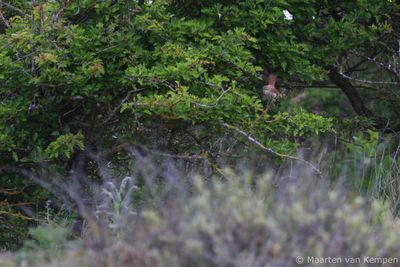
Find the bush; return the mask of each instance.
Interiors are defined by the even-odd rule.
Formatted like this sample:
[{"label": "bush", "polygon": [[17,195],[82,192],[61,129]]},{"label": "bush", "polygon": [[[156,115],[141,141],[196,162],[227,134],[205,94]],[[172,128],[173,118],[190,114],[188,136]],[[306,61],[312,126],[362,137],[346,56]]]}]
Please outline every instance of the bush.
[{"label": "bush", "polygon": [[[376,201],[369,202],[360,197],[352,198],[340,187],[330,188],[320,179],[296,177],[292,178],[267,175],[254,179],[249,175],[238,176],[226,170],[224,180],[216,178],[206,183],[203,178],[195,178],[189,189],[190,193],[175,191],[156,202],[162,204],[142,209],[134,218],[123,225],[103,228],[101,238],[87,240],[85,246],[76,246],[67,252],[62,260],[52,261],[48,266],[152,266],[298,266],[295,258],[300,256],[311,261],[310,257],[314,257],[314,262],[308,262],[307,266],[321,266],[317,259],[330,257],[344,260],[351,257],[361,261],[354,266],[366,266],[371,258],[377,257],[396,260],[400,249],[400,242],[397,237],[400,233],[400,223],[391,216],[388,206],[383,203]],[[124,235],[109,235],[110,231],[115,231],[115,227]]]}]

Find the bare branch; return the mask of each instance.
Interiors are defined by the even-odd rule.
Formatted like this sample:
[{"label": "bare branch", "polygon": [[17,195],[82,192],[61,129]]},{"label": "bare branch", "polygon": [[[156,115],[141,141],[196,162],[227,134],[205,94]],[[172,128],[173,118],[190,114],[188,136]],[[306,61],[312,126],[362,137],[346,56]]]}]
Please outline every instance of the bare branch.
[{"label": "bare branch", "polygon": [[322,177],[323,176],[321,171],[312,163],[303,159],[296,157],[284,154],[279,153],[272,149],[264,146],[263,144],[248,133],[245,132],[239,128],[223,122],[223,126],[226,128],[233,130],[241,135],[245,137],[252,143],[259,147],[262,150],[266,152],[271,155],[281,158],[289,159],[299,161],[304,163],[313,169],[318,175]]},{"label": "bare branch", "polygon": [[102,122],[94,126],[97,127],[102,126],[109,122],[115,115],[120,109],[123,104],[127,102],[130,97],[134,92],[130,91],[129,91],[125,97],[122,100],[119,105],[117,105],[106,119]]},{"label": "bare branch", "polygon": [[231,88],[227,88],[229,89],[224,90],[217,98],[212,104],[208,105],[195,102],[191,101],[193,102],[190,103],[201,107],[208,108],[216,108],[218,104],[218,103],[220,100]]},{"label": "bare branch", "polygon": [[375,81],[367,80],[363,79],[359,79],[351,77],[341,72],[339,72],[340,75],[346,79],[355,81],[363,83],[372,84],[381,84],[396,85],[400,85],[400,82],[391,82]]},{"label": "bare branch", "polygon": [[[377,56],[376,56],[372,58],[368,56],[364,55],[354,51],[350,51],[350,53],[351,53],[366,60],[374,63],[384,69],[388,71],[397,76],[400,76],[400,74],[396,69],[392,68],[391,64],[385,63],[382,62],[377,60]],[[347,75],[347,72],[346,73]]]}]

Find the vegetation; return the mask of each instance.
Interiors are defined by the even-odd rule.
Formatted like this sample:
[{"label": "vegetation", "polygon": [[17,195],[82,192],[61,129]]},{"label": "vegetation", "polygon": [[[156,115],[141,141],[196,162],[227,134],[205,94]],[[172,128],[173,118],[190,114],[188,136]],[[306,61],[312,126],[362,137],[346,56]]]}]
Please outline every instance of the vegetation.
[{"label": "vegetation", "polygon": [[[192,194],[187,194],[188,188],[174,189],[172,183],[166,186],[169,192],[155,200],[157,208],[144,208],[138,213],[133,213],[121,207],[128,201],[133,185],[130,177],[123,179],[120,186],[111,180],[104,188],[102,204],[98,206],[95,213],[100,215],[86,244],[70,244],[70,249],[65,253],[60,253],[65,247],[65,229],[52,220],[45,225],[35,229],[31,234],[36,242],[18,253],[13,264],[10,260],[7,266],[23,265],[36,266],[253,266],[257,265],[264,266],[297,266],[296,257],[335,258],[342,256],[343,265],[346,257],[360,260],[359,266],[368,266],[370,258],[397,258],[400,245],[396,238],[400,232],[399,222],[394,223],[393,218],[386,205],[378,201],[369,203],[360,197],[351,200],[342,190],[329,190],[319,178],[297,177],[285,182],[284,177],[265,175],[257,177],[245,175],[237,176],[225,169],[226,182],[215,180],[209,184],[204,184],[204,177],[195,177],[193,181]],[[96,227],[101,227],[101,234],[96,234]],[[319,262],[312,263],[307,266],[319,266]],[[387,266],[399,266],[396,262]],[[48,254],[53,255],[49,260]]]},{"label": "vegetation", "polygon": [[[106,263],[89,253],[74,257],[83,247],[108,251],[114,266],[124,266],[124,257],[155,266],[229,266],[233,264],[226,257],[232,253],[243,266],[254,266],[273,259],[273,266],[280,266],[296,255],[394,256],[399,249],[388,233],[398,231],[397,218],[400,210],[399,153],[400,68],[399,39],[400,4],[392,0],[355,1],[285,0],[202,1],[182,0],[127,1],[119,0],[2,0],[0,6],[0,249],[17,251],[16,258],[36,247],[34,240],[38,242],[45,258],[51,251],[53,241],[62,245],[53,256],[65,259],[66,266],[82,265],[70,260],[81,260],[96,266]],[[252,178],[267,173],[282,180],[287,176],[299,178],[295,183],[306,196],[288,194],[289,187],[277,184],[275,189],[260,177],[251,182],[223,170],[240,168],[250,171]],[[277,74],[280,96],[272,101],[262,101],[262,89],[270,72]],[[189,178],[194,172],[210,182],[209,188],[195,188],[203,180],[177,179],[178,172]],[[345,237],[347,233],[362,228],[366,236]],[[168,194],[171,178],[180,196]],[[113,196],[109,202],[98,205],[101,196]],[[262,258],[259,251],[271,250],[270,258]],[[332,237],[341,240],[329,247],[326,240]],[[206,220],[210,229],[203,229],[197,219]],[[157,221],[157,225],[146,224],[146,215]],[[325,185],[314,192],[311,188],[322,181]],[[264,181],[272,191],[271,196],[265,194]],[[160,173],[174,165],[177,172]],[[343,232],[334,232],[334,225],[341,225]],[[367,240],[374,240],[375,246],[365,247]],[[164,209],[175,210],[172,214],[164,214]],[[143,240],[142,246],[131,240]],[[162,230],[165,235],[152,237]],[[261,241],[255,237],[269,235]],[[338,183],[343,189],[332,189]],[[268,201],[276,197],[284,201]],[[38,259],[39,265],[48,259]],[[243,229],[237,237],[236,229]]]}]

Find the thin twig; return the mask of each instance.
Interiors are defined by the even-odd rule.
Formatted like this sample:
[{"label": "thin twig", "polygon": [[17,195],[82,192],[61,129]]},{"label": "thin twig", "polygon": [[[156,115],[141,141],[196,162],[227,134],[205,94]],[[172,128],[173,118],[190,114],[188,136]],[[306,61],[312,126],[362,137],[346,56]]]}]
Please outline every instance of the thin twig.
[{"label": "thin twig", "polygon": [[223,91],[212,104],[208,105],[206,104],[202,104],[197,102],[191,101],[190,103],[194,105],[206,108],[216,108],[218,105],[218,103],[220,100],[231,88],[227,88],[229,89]]},{"label": "thin twig", "polygon": [[364,55],[361,54],[354,51],[349,52],[364,59],[369,61],[373,62],[384,69],[390,72],[391,72],[396,75],[400,75],[399,74],[396,70],[392,68],[390,64],[386,64],[377,60],[376,59],[377,56],[376,56],[372,58],[368,56]]},{"label": "thin twig", "polygon": [[353,80],[358,82],[372,84],[387,84],[396,85],[400,85],[400,83],[398,82],[389,82],[377,81],[373,81],[361,79],[354,78],[347,75],[341,72],[339,72],[340,75],[345,78],[349,80]]},{"label": "thin twig", "polygon": [[102,122],[94,126],[97,127],[102,126],[108,123],[120,109],[122,105],[126,102],[135,91],[129,91],[125,97],[120,103],[119,105],[115,107],[108,117]]}]

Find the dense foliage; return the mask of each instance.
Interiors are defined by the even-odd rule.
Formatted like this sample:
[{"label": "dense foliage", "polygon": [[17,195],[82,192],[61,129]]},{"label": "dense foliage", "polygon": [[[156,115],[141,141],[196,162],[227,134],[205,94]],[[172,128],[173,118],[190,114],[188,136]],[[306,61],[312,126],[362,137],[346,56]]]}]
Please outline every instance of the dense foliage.
[{"label": "dense foliage", "polygon": [[[50,168],[70,177],[80,184],[79,174],[86,174],[98,182],[101,169],[97,162],[124,165],[127,152],[132,148],[149,153],[184,159],[196,165],[201,161],[213,172],[218,172],[221,158],[230,163],[256,149],[264,152],[258,158],[280,165],[285,158],[293,159],[299,147],[312,138],[327,133],[342,136],[367,129],[385,132],[396,132],[400,130],[396,114],[400,104],[398,94],[400,66],[398,50],[399,30],[399,3],[391,0],[358,1],[276,0],[213,1],[167,0],[144,1],[100,0],[14,0],[0,2],[0,195],[0,240],[6,248],[17,244],[26,234],[26,223],[39,222],[46,201],[54,196],[37,186],[37,175]],[[265,81],[266,67],[277,73],[280,85],[289,91],[275,105],[261,101],[261,89]],[[309,105],[302,108],[297,102],[306,97],[304,104],[315,102],[321,106],[317,112]],[[327,96],[326,87],[337,89],[334,96]],[[303,88],[309,88],[313,93],[303,93]],[[344,93],[345,98],[338,97],[338,90]]]}]

